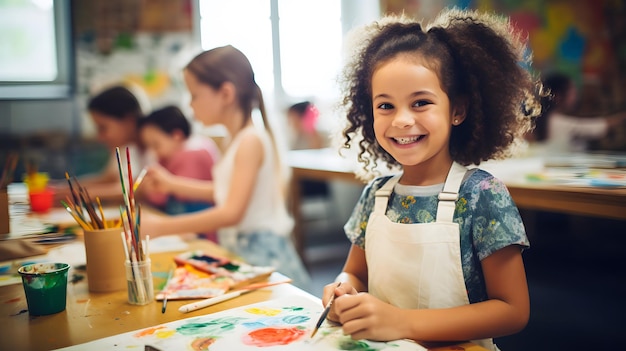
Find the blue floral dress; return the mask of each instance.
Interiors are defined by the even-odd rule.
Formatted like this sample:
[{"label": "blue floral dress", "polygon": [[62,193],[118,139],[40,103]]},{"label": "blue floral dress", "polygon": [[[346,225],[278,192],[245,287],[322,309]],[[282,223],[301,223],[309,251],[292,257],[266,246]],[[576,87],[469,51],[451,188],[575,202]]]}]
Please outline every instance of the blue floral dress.
[{"label": "blue floral dress", "polygon": [[[504,183],[483,170],[475,169],[468,172],[461,186],[454,216],[454,222],[459,224],[463,274],[470,302],[475,303],[488,299],[480,261],[498,250],[511,245],[518,245],[523,248],[529,248],[529,243],[521,217]],[[390,196],[386,216],[394,222],[410,224],[435,222],[438,194],[443,188],[443,184],[428,186],[408,186],[397,184]],[[363,192],[348,221],[344,227],[347,236],[352,243],[364,249],[366,238],[365,234],[369,217],[374,207],[375,192],[392,177],[384,176],[370,182]]]}]

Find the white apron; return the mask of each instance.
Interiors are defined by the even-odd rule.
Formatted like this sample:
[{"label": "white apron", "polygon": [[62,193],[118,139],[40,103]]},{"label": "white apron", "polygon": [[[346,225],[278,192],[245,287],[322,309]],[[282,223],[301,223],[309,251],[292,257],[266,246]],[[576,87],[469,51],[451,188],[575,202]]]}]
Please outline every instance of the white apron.
[{"label": "white apron", "polygon": [[[421,309],[448,308],[469,304],[462,268],[460,246],[460,232],[458,224],[452,221],[459,189],[467,168],[457,163],[453,163],[439,197],[436,221],[432,223],[406,224],[393,222],[385,215],[389,197],[401,175],[394,176],[380,189],[375,194],[375,207],[369,218],[366,231],[365,250],[368,269],[368,287],[369,293],[385,302],[404,309]],[[491,339],[474,340],[472,341],[490,350],[497,350]]]}]

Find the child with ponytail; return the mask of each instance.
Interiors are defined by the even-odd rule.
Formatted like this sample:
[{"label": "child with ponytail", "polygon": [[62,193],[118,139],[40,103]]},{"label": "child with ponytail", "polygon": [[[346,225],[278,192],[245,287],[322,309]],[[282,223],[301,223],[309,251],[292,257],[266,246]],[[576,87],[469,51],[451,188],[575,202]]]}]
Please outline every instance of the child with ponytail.
[{"label": "child with ponytail", "polygon": [[[159,235],[192,232],[209,232],[218,230],[219,244],[254,265],[273,266],[280,272],[293,279],[294,284],[302,288],[308,288],[309,278],[291,240],[293,221],[286,210],[285,187],[278,150],[271,131],[261,91],[255,80],[250,62],[242,52],[230,45],[205,51],[192,59],[183,72],[186,84],[191,96],[191,105],[196,119],[207,125],[221,124],[228,130],[230,140],[221,158],[213,167],[213,182],[174,176],[160,167],[150,168],[145,180],[161,192],[192,198],[208,200],[216,203],[213,208],[190,214],[166,217],[151,216],[146,220],[142,220],[142,229],[151,235]],[[252,113],[257,107],[260,111],[264,126],[258,126],[253,123]]]}]

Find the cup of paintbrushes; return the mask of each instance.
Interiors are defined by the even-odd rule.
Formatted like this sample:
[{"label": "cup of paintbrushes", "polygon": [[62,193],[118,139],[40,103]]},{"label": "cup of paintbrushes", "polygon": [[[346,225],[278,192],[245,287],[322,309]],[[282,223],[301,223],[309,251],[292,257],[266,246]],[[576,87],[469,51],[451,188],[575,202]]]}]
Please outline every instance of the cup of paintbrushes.
[{"label": "cup of paintbrushes", "polygon": [[125,268],[128,293],[128,303],[136,305],[144,305],[154,301],[154,294],[153,279],[151,269],[151,260],[148,258],[142,261],[137,261],[125,260]]},{"label": "cup of paintbrushes", "polygon": [[120,241],[120,233],[124,230],[119,227],[104,229],[84,230],[84,239],[86,255],[86,266],[88,287],[90,292],[109,292],[122,290],[126,288],[125,254],[123,245]]}]

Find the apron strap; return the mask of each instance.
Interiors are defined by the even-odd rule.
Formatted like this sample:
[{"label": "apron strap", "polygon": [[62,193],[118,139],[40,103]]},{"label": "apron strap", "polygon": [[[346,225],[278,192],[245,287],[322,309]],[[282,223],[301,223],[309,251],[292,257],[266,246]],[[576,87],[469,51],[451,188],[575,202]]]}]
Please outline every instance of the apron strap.
[{"label": "apron strap", "polygon": [[389,197],[392,192],[395,185],[399,180],[402,174],[398,174],[390,178],[380,189],[375,192],[375,199],[374,212],[380,213],[385,215]]},{"label": "apron strap", "polygon": [[443,190],[438,194],[438,205],[436,217],[436,222],[445,222],[452,223],[457,200],[458,198],[458,193],[463,179],[468,169],[460,164],[453,162],[446,179]]}]

